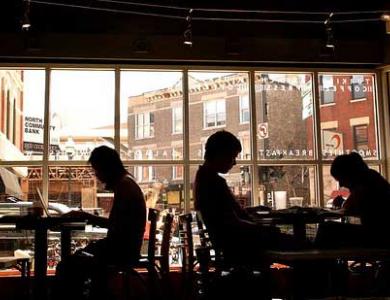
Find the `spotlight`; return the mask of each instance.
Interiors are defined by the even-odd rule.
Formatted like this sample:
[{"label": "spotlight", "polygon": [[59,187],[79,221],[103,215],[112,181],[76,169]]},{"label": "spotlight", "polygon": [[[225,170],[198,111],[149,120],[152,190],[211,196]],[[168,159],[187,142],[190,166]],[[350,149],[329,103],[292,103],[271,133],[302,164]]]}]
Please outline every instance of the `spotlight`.
[{"label": "spotlight", "polygon": [[30,17],[30,0],[24,0],[24,11],[23,18],[21,24],[21,28],[23,31],[27,31],[29,30],[31,26]]},{"label": "spotlight", "polygon": [[386,21],[390,21],[390,13],[385,13],[381,15],[381,20]]},{"label": "spotlight", "polygon": [[332,29],[330,26],[326,28],[327,37],[325,46],[326,48],[330,48],[334,49],[335,47],[334,39],[333,36]]},{"label": "spotlight", "polygon": [[330,23],[333,15],[333,13],[330,13],[328,17],[324,22],[326,34],[326,42],[325,47],[334,50],[335,46],[334,38],[333,35],[333,31]]},{"label": "spotlight", "polygon": [[193,45],[192,38],[192,32],[191,28],[187,28],[184,32],[183,37],[184,35],[184,44],[187,45],[191,46]]},{"label": "spotlight", "polygon": [[190,46],[191,48],[193,44],[192,37],[192,15],[193,9],[190,9],[186,18],[187,24],[186,30],[185,30],[183,34],[184,40],[183,42],[184,44]]},{"label": "spotlight", "polygon": [[381,20],[383,20],[385,22],[386,26],[386,33],[389,34],[390,34],[390,13],[384,13],[383,15],[382,13]]}]

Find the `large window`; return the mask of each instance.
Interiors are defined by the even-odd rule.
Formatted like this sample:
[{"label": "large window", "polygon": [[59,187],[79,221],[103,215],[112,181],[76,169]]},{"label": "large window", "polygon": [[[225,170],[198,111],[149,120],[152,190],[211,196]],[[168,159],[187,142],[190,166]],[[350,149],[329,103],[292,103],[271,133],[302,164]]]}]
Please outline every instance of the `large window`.
[{"label": "large window", "polygon": [[302,159],[306,160],[314,158],[314,152],[313,143],[314,139],[313,130],[313,99],[312,74],[280,73],[263,73],[257,72],[255,78],[256,96],[255,101],[257,117],[257,158],[264,160],[293,160]]},{"label": "large window", "polygon": [[[375,77],[371,74],[358,74],[328,73],[327,76],[332,78],[333,86],[335,93],[335,105],[320,106],[320,120],[322,132],[322,157],[326,159],[333,159],[335,156],[353,151],[357,151],[363,158],[373,160],[378,158],[377,124],[376,123],[377,115],[374,82]],[[325,75],[319,73],[319,81]],[[355,98],[355,102],[350,100]]]},{"label": "large window", "polygon": [[375,75],[371,73],[291,71],[266,71],[254,68],[229,70],[208,70],[174,67],[170,69],[119,69],[103,66],[99,69],[80,66],[77,70],[68,68],[0,69],[0,197],[3,202],[10,196],[33,201],[38,199],[37,186],[48,202],[58,202],[71,207],[80,207],[105,215],[109,215],[113,196],[96,178],[87,162],[91,152],[97,146],[106,145],[117,150],[129,171],[139,183],[149,207],[181,213],[191,208],[193,201],[193,179],[198,166],[203,163],[204,148],[209,136],[220,129],[230,131],[240,140],[243,150],[237,158],[237,165],[224,177],[233,193],[243,206],[263,204],[276,207],[281,200],[289,205],[324,206],[336,193],[342,193],[329,173],[330,162],[336,155],[358,151],[370,166],[382,170],[385,159],[378,146],[384,142],[380,132],[376,94]]}]

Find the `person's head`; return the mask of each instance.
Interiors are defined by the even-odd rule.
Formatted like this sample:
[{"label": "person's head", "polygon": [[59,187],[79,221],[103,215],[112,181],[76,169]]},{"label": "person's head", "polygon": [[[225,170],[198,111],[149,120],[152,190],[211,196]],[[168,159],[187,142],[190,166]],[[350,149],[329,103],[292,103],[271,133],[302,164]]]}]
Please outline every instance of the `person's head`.
[{"label": "person's head", "polygon": [[217,172],[222,173],[226,173],[236,164],[236,160],[237,155],[241,152],[242,148],[239,140],[231,133],[227,131],[222,130],[215,133],[210,136],[207,141],[205,147],[205,153],[204,158],[207,164],[211,165],[215,168]]},{"label": "person's head", "polygon": [[96,176],[101,182],[105,183],[107,188],[111,189],[115,183],[127,172],[123,165],[118,153],[113,149],[106,146],[99,146],[92,151],[90,157],[88,161],[91,165],[95,172]]},{"label": "person's head", "polygon": [[364,176],[365,172],[369,169],[367,165],[359,154],[355,152],[351,152],[353,153],[338,156],[335,158],[331,166],[331,175],[339,182],[340,186],[349,188],[350,189],[360,182],[360,181]]}]

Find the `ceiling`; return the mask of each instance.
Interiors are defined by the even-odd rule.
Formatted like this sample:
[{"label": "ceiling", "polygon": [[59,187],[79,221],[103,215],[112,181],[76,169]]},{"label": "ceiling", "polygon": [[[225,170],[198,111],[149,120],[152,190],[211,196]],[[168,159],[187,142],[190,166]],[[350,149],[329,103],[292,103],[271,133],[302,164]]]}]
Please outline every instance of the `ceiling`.
[{"label": "ceiling", "polygon": [[[335,13],[331,20],[335,37],[346,39],[376,39],[385,37],[385,29],[384,22],[379,20],[363,22],[337,23],[344,20],[367,19],[378,19],[383,11],[390,11],[390,1],[355,1],[343,0],[310,1],[306,0],[250,1],[246,0],[234,1],[229,0],[225,1],[180,1],[176,0],[164,1],[142,1],[138,0],[130,1],[122,0],[118,1],[106,0],[55,0],[37,1],[31,0],[30,18],[32,25],[31,31],[43,33],[64,33],[109,34],[132,33],[146,35],[171,35],[182,34],[187,25],[186,18],[189,10],[177,8],[193,8],[192,19],[193,34],[204,36],[218,36],[223,35],[229,37],[255,36],[270,37],[322,37],[325,32],[323,22],[331,11]],[[21,32],[20,25],[24,9],[23,0],[3,0],[0,12],[0,32],[11,33]],[[137,2],[143,4],[154,4],[176,8],[149,7],[133,5]],[[222,12],[217,9],[232,9],[252,12]],[[170,15],[175,17],[171,18],[142,15],[151,13],[164,16]],[[337,15],[338,12],[358,12],[350,15]],[[199,20],[199,18],[221,18],[225,20]],[[380,11],[372,14],[358,13],[365,11]],[[267,13],[256,13],[252,10],[267,10]],[[218,11],[202,11],[202,9],[214,8]],[[292,11],[301,11],[301,14],[291,14]],[[79,8],[62,6],[67,5],[79,6]],[[253,21],[266,18],[265,22]],[[323,14],[309,14],[314,12],[323,12]],[[308,21],[314,21],[319,23],[304,23]],[[294,19],[297,23],[287,23]],[[231,19],[243,19],[235,22]],[[280,13],[270,13],[276,11]]]}]

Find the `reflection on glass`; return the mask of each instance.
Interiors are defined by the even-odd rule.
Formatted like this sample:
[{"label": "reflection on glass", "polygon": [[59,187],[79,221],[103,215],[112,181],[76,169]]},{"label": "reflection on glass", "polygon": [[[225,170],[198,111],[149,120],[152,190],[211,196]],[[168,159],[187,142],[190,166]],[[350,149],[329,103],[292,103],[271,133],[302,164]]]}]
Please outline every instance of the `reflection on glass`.
[{"label": "reflection on glass", "polygon": [[185,205],[184,200],[183,166],[181,165],[164,166],[148,165],[136,165],[128,168],[129,172],[133,175],[143,192],[147,203],[147,207],[155,208],[161,211],[168,210],[176,214],[184,212]]},{"label": "reflection on glass", "polygon": [[121,71],[121,89],[120,93],[121,97],[121,158],[127,160],[170,160],[181,159],[176,155],[174,155],[175,151],[182,151],[183,145],[183,113],[182,72],[148,71]]},{"label": "reflection on glass", "polygon": [[198,71],[200,72],[189,72],[189,119],[190,159],[203,159],[204,151],[204,146],[209,136],[219,130],[226,130],[231,132],[240,139],[243,149],[240,159],[251,159],[250,138],[250,117],[249,106],[248,73],[239,72],[231,73],[221,72],[215,73]]},{"label": "reflection on glass", "polygon": [[[251,167],[243,165],[238,166],[236,165],[226,174],[220,174],[226,181],[233,194],[242,207],[248,207],[253,205],[252,200],[252,188],[251,190],[252,174]],[[194,209],[193,189],[193,183],[195,179],[196,173],[198,169],[198,166],[192,166],[190,169],[191,191],[191,196],[190,205],[191,209]]]},{"label": "reflection on glass", "polygon": [[320,74],[318,80],[320,95],[320,111],[322,154],[323,158],[332,160],[335,156],[353,151],[357,151],[364,159],[374,159],[378,157],[377,149],[375,97],[374,88],[374,76],[371,74]]},{"label": "reflection on glass", "polygon": [[44,98],[45,74],[44,70],[24,70],[0,69],[0,160],[10,161],[27,160],[37,160],[42,159],[43,150],[44,106]]},{"label": "reflection on glass", "polygon": [[311,74],[287,74],[265,73],[255,73],[255,79],[257,126],[257,143],[258,153],[257,157],[260,159],[273,159],[277,160],[286,159],[312,159],[314,154],[313,151],[313,99],[312,78]]},{"label": "reflection on glass", "polygon": [[51,77],[50,109],[51,113],[50,120],[50,160],[88,160],[90,154],[93,149],[103,144],[114,148],[114,71],[89,71],[67,70],[52,70]]},{"label": "reflection on glass", "polygon": [[285,207],[292,206],[319,206],[319,201],[315,197],[316,176],[315,167],[313,166],[300,166],[278,165],[264,165],[258,167],[259,182],[258,185],[259,203],[275,208],[279,205],[277,202],[279,198],[284,197],[283,201],[286,203]]}]

